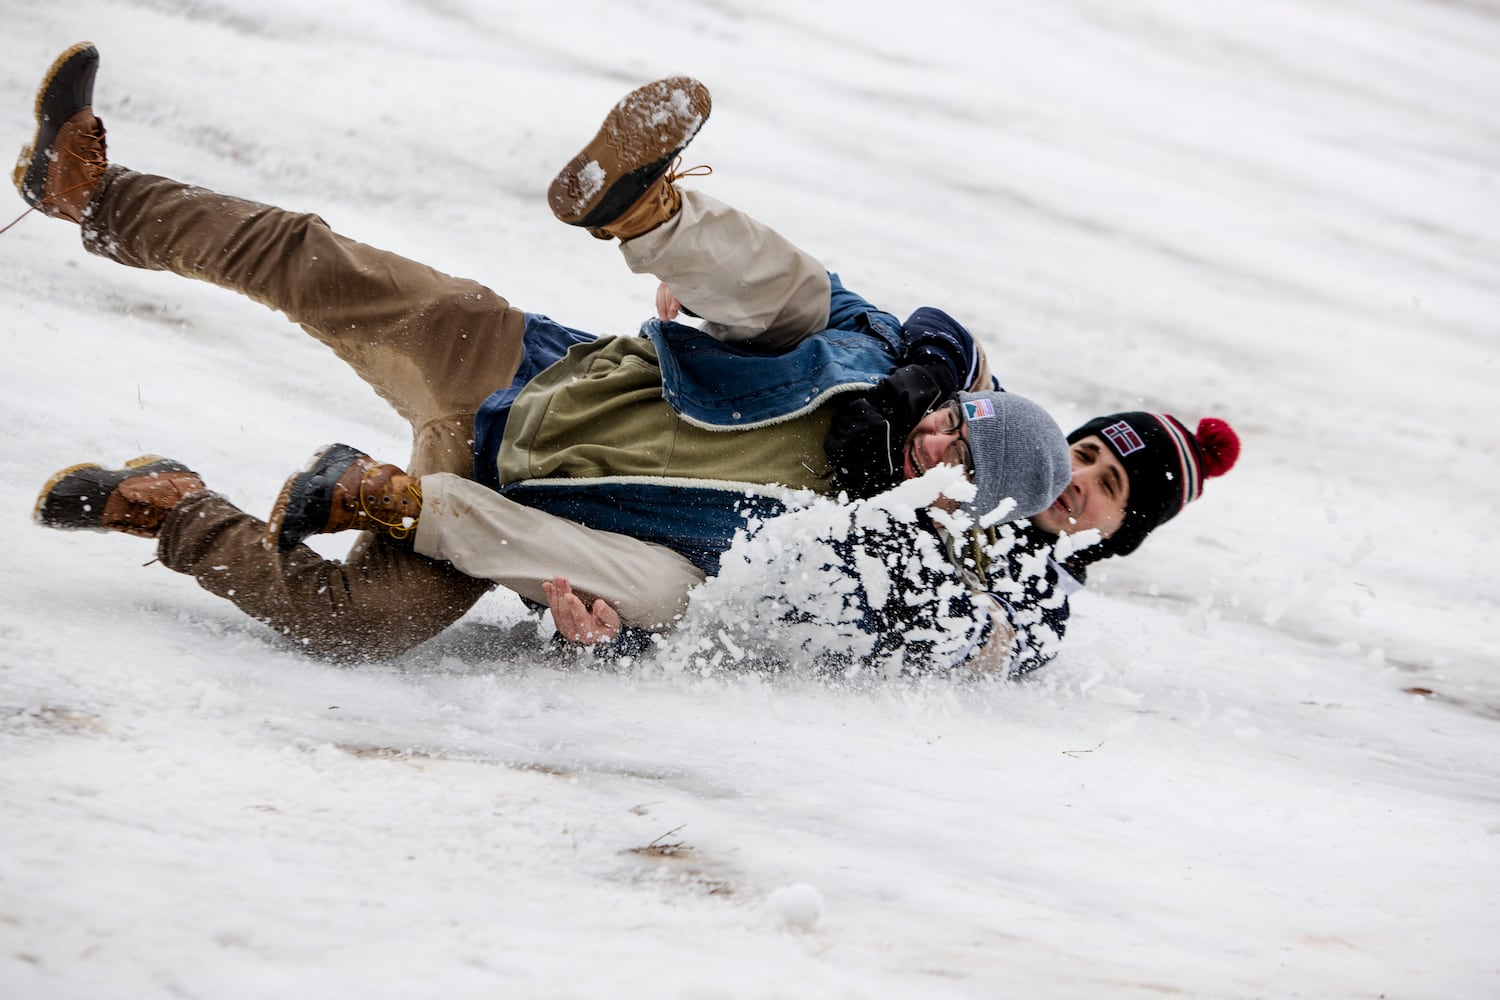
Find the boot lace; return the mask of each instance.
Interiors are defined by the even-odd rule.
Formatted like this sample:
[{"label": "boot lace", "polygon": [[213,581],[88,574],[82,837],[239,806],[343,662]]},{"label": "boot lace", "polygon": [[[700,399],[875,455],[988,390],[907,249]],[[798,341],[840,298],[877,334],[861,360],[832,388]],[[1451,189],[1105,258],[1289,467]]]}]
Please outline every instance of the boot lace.
[{"label": "boot lace", "polygon": [[90,143],[83,154],[70,149],[64,150],[67,155],[83,164],[84,181],[55,193],[42,201],[54,201],[60,197],[97,184],[109,165],[102,141],[103,134],[102,129],[94,129],[89,134]]},{"label": "boot lace", "polygon": [[685,170],[679,170],[683,158],[679,155],[667,172],[664,178],[667,184],[672,184],[681,179],[692,177],[705,177],[713,174],[713,168],[705,164],[696,165]]},{"label": "boot lace", "polygon": [[81,154],[71,149],[63,150],[65,154],[82,163],[84,167],[84,180],[68,188],[54,192],[29,207],[20,215],[0,229],[1,236],[28,215],[61,197],[97,184],[109,165],[103,142],[103,129],[91,130],[87,150]]},{"label": "boot lace", "polygon": [[[397,541],[406,539],[417,526],[420,516],[403,516],[400,520],[391,521],[385,520],[375,514],[369,507],[364,491],[359,492],[359,502],[360,512],[373,523],[381,527],[386,535]],[[422,492],[419,479],[413,478],[409,480],[405,493],[410,499],[414,500],[419,512],[422,502]]]}]

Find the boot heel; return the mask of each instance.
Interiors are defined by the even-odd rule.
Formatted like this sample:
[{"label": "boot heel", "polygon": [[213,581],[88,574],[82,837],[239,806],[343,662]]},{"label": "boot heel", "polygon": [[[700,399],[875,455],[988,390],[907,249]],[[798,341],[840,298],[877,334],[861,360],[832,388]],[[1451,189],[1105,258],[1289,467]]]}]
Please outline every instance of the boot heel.
[{"label": "boot heel", "polygon": [[124,468],[137,469],[148,465],[170,461],[162,456],[153,454],[145,454],[124,462]]}]

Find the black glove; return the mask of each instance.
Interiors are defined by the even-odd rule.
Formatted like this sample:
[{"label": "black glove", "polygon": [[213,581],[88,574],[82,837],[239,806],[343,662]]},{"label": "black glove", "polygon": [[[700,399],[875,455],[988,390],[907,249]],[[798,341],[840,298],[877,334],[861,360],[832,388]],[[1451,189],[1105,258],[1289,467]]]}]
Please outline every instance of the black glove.
[{"label": "black glove", "polygon": [[855,497],[868,497],[887,490],[903,480],[903,453],[907,435],[926,414],[956,391],[947,365],[912,364],[895,370],[867,394],[862,394],[845,403],[832,420],[824,447],[833,467],[836,486]]},{"label": "black glove", "polygon": [[932,307],[922,307],[915,311],[903,325],[908,345],[907,354],[902,360],[908,363],[918,363],[945,368],[949,379],[959,388],[966,383],[975,360],[976,346],[972,336],[963,325],[943,311]]}]

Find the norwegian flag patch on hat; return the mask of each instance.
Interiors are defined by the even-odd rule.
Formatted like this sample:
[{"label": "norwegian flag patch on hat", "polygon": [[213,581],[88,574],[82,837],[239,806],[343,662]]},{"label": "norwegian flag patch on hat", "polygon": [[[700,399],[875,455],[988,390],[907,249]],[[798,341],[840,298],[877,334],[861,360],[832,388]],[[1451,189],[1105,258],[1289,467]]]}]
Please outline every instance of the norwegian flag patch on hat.
[{"label": "norwegian flag patch on hat", "polygon": [[1104,428],[1100,433],[1109,441],[1118,455],[1123,458],[1145,448],[1146,444],[1142,438],[1128,422],[1122,420],[1112,425]]}]

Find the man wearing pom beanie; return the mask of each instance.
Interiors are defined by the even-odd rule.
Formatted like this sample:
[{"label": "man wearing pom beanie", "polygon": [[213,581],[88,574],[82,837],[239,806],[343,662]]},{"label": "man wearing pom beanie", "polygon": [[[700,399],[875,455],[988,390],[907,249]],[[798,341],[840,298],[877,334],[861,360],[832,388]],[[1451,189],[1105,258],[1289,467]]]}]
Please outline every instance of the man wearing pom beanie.
[{"label": "man wearing pom beanie", "polygon": [[1230,471],[1239,455],[1239,437],[1227,422],[1213,417],[1200,421],[1196,436],[1173,415],[1136,411],[1097,417],[1068,435],[1074,466],[1074,479],[1054,504],[1031,521],[1055,535],[1097,529],[1102,537],[1095,558],[1131,555],[1154,529],[1170,521],[1203,493],[1203,481]]},{"label": "man wearing pom beanie", "polygon": [[[1103,477],[1111,465],[1100,450],[1106,450],[1124,471],[1124,501],[1119,527],[1100,528],[1102,537],[1098,547],[1101,557],[1133,553],[1151,532],[1174,517],[1201,494],[1205,480],[1229,472],[1239,455],[1239,438],[1225,421],[1215,418],[1201,419],[1195,435],[1172,415],[1134,411],[1098,417],[1077,428],[1068,437],[1076,466],[1098,467]],[[1051,507],[1033,519],[1039,526],[1055,528],[1057,532],[1074,530],[1073,507],[1083,503],[1084,479],[1076,478]]]},{"label": "man wearing pom beanie", "polygon": [[1237,434],[1222,418],[1204,418],[1193,433],[1176,416],[1133,410],[1094,418],[1068,434],[1072,472],[1069,485],[1051,506],[1028,520],[989,531],[989,558],[977,557],[982,585],[1005,609],[1012,629],[1009,670],[1013,675],[1027,673],[1051,661],[1057,654],[1070,614],[1070,596],[1085,585],[1088,566],[1105,558],[1133,553],[1151,532],[1173,518],[1201,495],[1205,480],[1228,473],[1241,450]]}]

